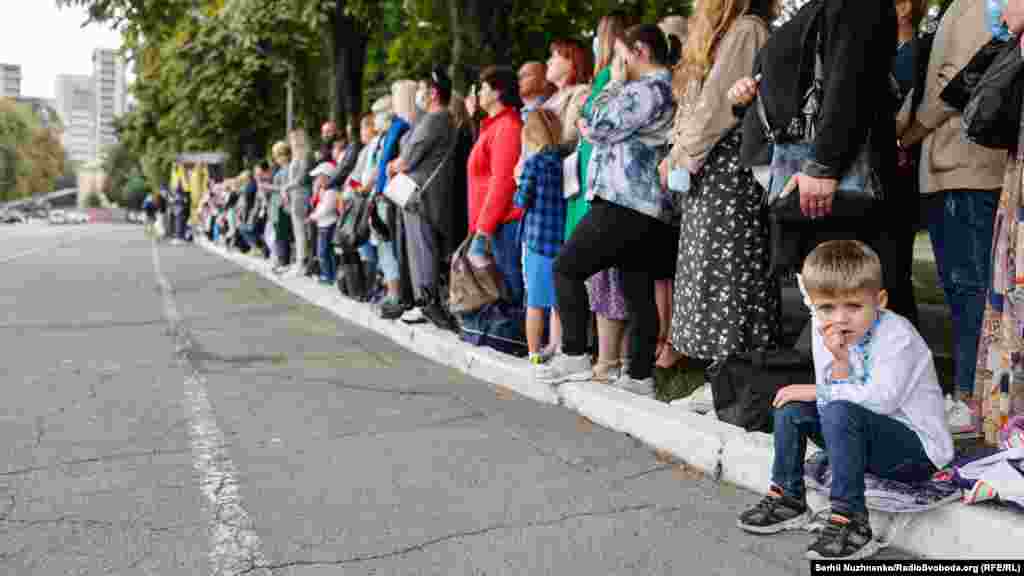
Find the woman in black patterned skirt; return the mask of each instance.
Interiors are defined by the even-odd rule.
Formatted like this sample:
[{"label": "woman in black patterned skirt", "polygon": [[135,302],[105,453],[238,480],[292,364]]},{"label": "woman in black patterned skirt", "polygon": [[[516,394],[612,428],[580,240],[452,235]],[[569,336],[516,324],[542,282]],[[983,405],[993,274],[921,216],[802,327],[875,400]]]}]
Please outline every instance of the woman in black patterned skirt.
[{"label": "woman in black patterned skirt", "polygon": [[[681,68],[676,72],[679,103],[672,153],[662,173],[683,170],[692,176],[690,190],[681,194],[682,222],[673,305],[672,342],[678,352],[690,358],[720,361],[730,355],[774,347],[780,331],[779,286],[769,274],[769,244],[767,226],[762,211],[762,191],[750,171],[739,164],[740,139],[739,120],[733,114],[726,93],[737,80],[750,74],[756,53],[769,37],[769,23],[778,9],[776,0],[755,0],[745,12],[723,10],[724,0],[711,0],[700,4],[691,29]],[[703,397],[705,408],[710,400],[710,388],[697,394]],[[717,42],[711,41],[717,30],[727,30]]]}]

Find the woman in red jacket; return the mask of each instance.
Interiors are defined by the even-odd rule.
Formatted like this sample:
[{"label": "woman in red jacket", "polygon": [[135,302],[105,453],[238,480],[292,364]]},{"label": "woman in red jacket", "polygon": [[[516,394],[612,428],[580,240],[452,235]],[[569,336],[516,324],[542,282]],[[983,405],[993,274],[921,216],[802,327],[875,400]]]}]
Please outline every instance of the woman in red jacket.
[{"label": "woman in red jacket", "polygon": [[514,170],[520,156],[522,123],[519,111],[522,104],[518,91],[518,79],[515,69],[500,67],[491,67],[482,71],[478,95],[479,107],[488,114],[481,124],[479,137],[468,159],[469,228],[474,237],[470,250],[470,256],[482,256],[489,239],[497,268],[504,277],[510,303],[518,306],[523,304],[524,289],[521,265],[521,247],[517,241],[519,222],[523,212],[512,204],[516,188]]}]

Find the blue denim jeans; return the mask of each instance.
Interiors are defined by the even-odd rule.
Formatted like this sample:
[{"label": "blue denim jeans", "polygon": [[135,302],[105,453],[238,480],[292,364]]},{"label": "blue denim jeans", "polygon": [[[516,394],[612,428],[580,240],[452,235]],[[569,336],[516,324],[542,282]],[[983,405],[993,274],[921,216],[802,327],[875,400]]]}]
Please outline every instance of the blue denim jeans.
[{"label": "blue denim jeans", "polygon": [[493,254],[496,266],[503,276],[506,287],[509,303],[519,306],[523,306],[525,290],[522,267],[522,244],[519,238],[519,220],[501,225],[497,228],[492,239]]},{"label": "blue denim jeans", "polygon": [[250,250],[258,250],[263,252],[266,256],[267,252],[263,244],[263,240],[256,232],[254,226],[247,224],[240,226],[239,231],[246,244],[249,246]]},{"label": "blue denim jeans", "polygon": [[988,291],[992,281],[991,257],[994,220],[1000,192],[988,190],[951,190],[940,193],[944,196],[926,216],[930,237],[936,257],[937,268],[947,304],[951,310],[953,329],[953,346],[955,369],[955,389],[967,393],[973,393],[979,340]]},{"label": "blue denim jeans", "polygon": [[317,252],[320,262],[320,279],[333,283],[336,279],[336,261],[333,244],[333,240],[336,224],[332,224],[326,227],[318,227]]},{"label": "blue denim jeans", "polygon": [[846,515],[866,514],[865,495],[865,471],[883,478],[905,482],[916,482],[928,479],[936,470],[924,451],[923,445],[915,433],[897,420],[877,414],[847,401],[829,402],[820,413],[815,403],[792,402],[774,411],[774,441],[775,451],[771,481],[787,495],[800,500],[804,499],[804,460],[808,439],[825,448],[833,475],[830,497],[832,509]]}]

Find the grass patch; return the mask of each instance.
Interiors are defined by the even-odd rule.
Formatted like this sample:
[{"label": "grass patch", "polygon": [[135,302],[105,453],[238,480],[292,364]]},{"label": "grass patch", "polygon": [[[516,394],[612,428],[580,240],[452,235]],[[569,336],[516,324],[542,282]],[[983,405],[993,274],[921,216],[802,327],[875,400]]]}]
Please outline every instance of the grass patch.
[{"label": "grass patch", "polygon": [[917,301],[920,304],[928,304],[940,306],[945,306],[943,290],[938,278],[937,267],[934,262],[921,260],[915,260],[912,267],[912,280]]},{"label": "grass patch", "polygon": [[707,362],[683,358],[677,365],[669,369],[655,368],[655,384],[656,396],[659,400],[667,402],[688,396],[704,384],[704,373]]}]

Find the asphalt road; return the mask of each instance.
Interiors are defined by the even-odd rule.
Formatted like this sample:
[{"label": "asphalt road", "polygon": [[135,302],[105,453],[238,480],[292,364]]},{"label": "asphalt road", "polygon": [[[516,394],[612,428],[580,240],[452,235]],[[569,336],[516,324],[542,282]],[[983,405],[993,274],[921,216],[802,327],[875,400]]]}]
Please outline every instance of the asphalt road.
[{"label": "asphalt road", "polygon": [[0,573],[13,575],[100,574],[216,575],[423,574],[451,575],[542,574],[807,574],[802,552],[812,537],[802,533],[760,539],[735,529],[735,516],[758,497],[663,461],[630,438],[581,421],[563,409],[496,392],[488,385],[404,351],[384,338],[344,322],[195,247],[154,246],[136,226],[101,225],[67,228],[30,225],[0,228],[0,336],[4,392],[0,418]]}]

